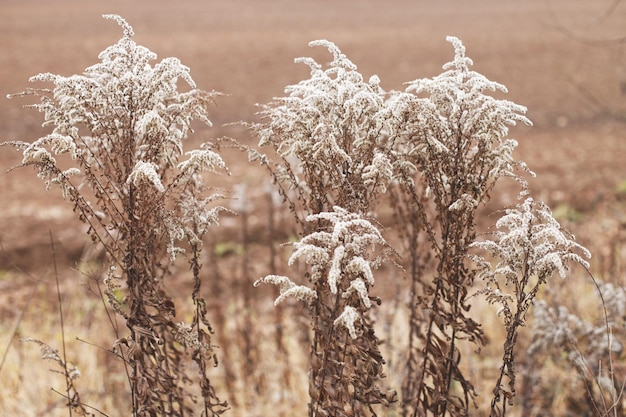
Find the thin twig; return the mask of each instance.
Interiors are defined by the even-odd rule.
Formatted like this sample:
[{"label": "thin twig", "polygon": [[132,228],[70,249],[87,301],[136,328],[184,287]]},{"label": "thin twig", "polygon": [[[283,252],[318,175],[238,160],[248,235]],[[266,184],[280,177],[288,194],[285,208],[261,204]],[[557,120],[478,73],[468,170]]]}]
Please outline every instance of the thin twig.
[{"label": "thin twig", "polygon": [[62,299],[60,291],[59,281],[56,257],[53,235],[51,230],[49,230],[50,243],[52,252],[52,256],[56,287],[60,320],[61,334],[62,348],[65,378],[66,378],[66,389],[68,401],[68,409],[70,417],[72,416],[72,407],[70,399],[71,382],[67,370],[67,361],[66,348],[63,310],[62,305]]},{"label": "thin twig", "polygon": [[[614,371],[615,367],[613,360],[612,347],[613,341],[611,336],[612,332],[605,300],[597,280],[591,272],[589,268],[585,268],[595,287],[599,295],[602,306],[604,318],[604,322],[606,329],[606,334],[608,350],[609,371],[612,387],[616,387],[615,375]],[[622,383],[622,390],[617,398],[613,398],[613,403],[610,407],[606,408],[606,416],[612,410],[614,416],[617,417],[617,404],[623,393],[623,387],[626,381]],[[602,389],[599,383],[598,388]],[[604,403],[604,396],[601,396]]]},{"label": "thin twig", "polygon": [[[12,268],[17,270],[33,279],[34,283],[30,292],[23,306],[19,311],[19,314],[15,324],[14,328],[11,333],[11,335],[1,359],[0,364],[0,375],[9,352],[11,346],[15,339],[24,316],[31,302],[34,298],[34,295],[41,281],[26,272],[18,266],[12,262],[11,263]],[[9,259],[9,258],[1,242],[0,243],[0,250],[5,257],[5,258]]]},{"label": "thin twig", "polygon": [[[95,411],[101,415],[107,417],[109,417],[109,415],[97,408],[81,402],[79,402],[79,406],[91,409]],[[53,388],[51,388],[52,391],[69,401],[71,401],[71,399],[64,394],[57,390]]]}]

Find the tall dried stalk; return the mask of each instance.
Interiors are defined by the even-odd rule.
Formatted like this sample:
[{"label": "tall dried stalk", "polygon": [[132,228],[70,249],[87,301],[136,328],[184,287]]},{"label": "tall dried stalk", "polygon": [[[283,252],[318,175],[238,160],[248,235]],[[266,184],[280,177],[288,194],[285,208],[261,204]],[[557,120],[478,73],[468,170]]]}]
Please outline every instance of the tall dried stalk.
[{"label": "tall dried stalk", "polygon": [[[384,102],[384,95],[376,76],[365,82],[353,63],[330,41],[315,41],[310,45],[326,47],[334,58],[327,69],[310,58],[297,59],[311,67],[311,78],[286,88],[287,96],[265,106],[262,113],[267,122],[253,127],[260,137],[260,146],[272,146],[280,159],[271,169],[284,197],[291,200],[292,209],[303,228],[303,237],[296,245],[290,263],[302,258],[310,268],[305,277],[311,286],[294,284],[288,277],[271,275],[257,281],[279,285],[282,291],[276,303],[291,295],[308,303],[314,336],[311,352],[311,367],[309,416],[363,416],[376,403],[388,404],[394,395],[382,391],[378,384],[384,362],[378,348],[379,342],[367,313],[373,302],[368,291],[374,282],[372,271],[383,261],[389,248],[376,228],[365,218],[374,207],[378,195],[385,190],[391,180],[392,170],[387,139],[382,133],[383,123],[379,116]],[[263,163],[269,163],[266,157],[255,154]],[[376,245],[382,252],[371,252]]]},{"label": "tall dried stalk", "polygon": [[[397,150],[396,157],[403,162],[399,177],[405,192],[398,194],[393,205],[402,217],[409,210],[410,226],[404,236],[411,258],[412,286],[408,373],[404,385],[403,414],[407,415],[468,416],[471,400],[475,395],[473,384],[463,375],[460,345],[468,341],[480,346],[483,342],[483,331],[469,313],[468,292],[477,273],[467,262],[468,247],[476,238],[476,210],[489,199],[489,195],[499,178],[510,177],[522,182],[515,171],[526,166],[511,157],[517,142],[506,138],[509,126],[519,122],[531,124],[524,115],[526,108],[510,102],[495,99],[483,92],[497,90],[506,91],[505,87],[471,70],[472,61],[465,55],[465,48],[458,38],[448,37],[455,49],[455,60],[443,66],[445,72],[431,79],[420,79],[410,82],[406,92],[394,94],[387,105],[389,132]],[[424,245],[430,247],[434,264],[434,277],[420,275],[429,256],[420,252]],[[418,244],[420,235],[424,236],[422,245]]]},{"label": "tall dried stalk", "polygon": [[[411,415],[416,405],[417,399],[415,395],[418,390],[418,379],[414,376],[419,375],[422,353],[422,344],[418,330],[426,318],[419,302],[423,292],[423,285],[428,269],[432,267],[432,255],[429,242],[426,238],[423,211],[424,207],[427,207],[427,202],[422,193],[420,199],[415,202],[411,200],[419,195],[414,191],[407,193],[405,187],[397,185],[390,189],[390,205],[393,209],[394,217],[401,246],[400,253],[404,260],[409,282],[408,287],[408,321],[408,333],[406,337],[406,346],[402,347],[406,356],[406,375],[402,381],[401,388],[401,412],[403,416]],[[408,176],[405,180],[410,181]]]},{"label": "tall dried stalk", "polygon": [[490,303],[501,305],[498,314],[504,317],[506,336],[500,373],[495,383],[490,415],[494,417],[505,416],[509,406],[513,405],[513,399],[516,393],[515,351],[519,328],[525,324],[527,314],[534,302],[541,286],[557,271],[564,279],[569,262],[578,262],[588,269],[588,263],[582,257],[590,257],[590,253],[582,246],[574,242],[571,238],[561,227],[545,204],[527,198],[524,202],[509,210],[496,224],[495,241],[476,242],[472,246],[488,251],[498,262],[493,266],[482,258],[474,257],[478,267],[483,269],[479,276],[487,283],[481,292]]},{"label": "tall dried stalk", "polygon": [[[157,55],[132,41],[133,28],[119,16],[105,15],[123,28],[123,39],[99,54],[101,62],[86,69],[84,74],[67,77],[46,73],[35,76],[30,81],[52,82],[54,89],[29,89],[20,95],[37,97],[41,102],[32,106],[44,114],[45,124],[53,127],[53,132],[33,142],[6,142],[23,152],[22,166],[33,166],[48,189],[58,185],[64,197],[72,202],[78,218],[89,226],[88,233],[93,242],[104,247],[110,267],[105,279],[107,297],[114,310],[125,319],[129,334],[115,341],[114,346],[133,371],[129,375],[134,416],[193,415],[197,394],[203,399],[203,415],[218,415],[224,410],[226,404],[219,400],[207,375],[207,365],[215,359],[210,337],[211,329],[206,317],[207,303],[200,297],[202,237],[217,221],[220,208],[214,205],[218,195],[203,197],[202,171],[226,170],[225,164],[209,143],[183,154],[183,141],[188,135],[192,121],[197,120],[210,125],[207,109],[216,94],[197,90],[188,70],[177,58],[167,58],[152,66]],[[176,309],[168,288],[170,263],[183,253],[187,256],[194,280],[192,297],[194,313],[191,324],[175,323]],[[188,355],[197,365],[200,393],[188,390],[185,362]],[[184,80],[191,89],[186,92],[178,92],[178,79]]]}]

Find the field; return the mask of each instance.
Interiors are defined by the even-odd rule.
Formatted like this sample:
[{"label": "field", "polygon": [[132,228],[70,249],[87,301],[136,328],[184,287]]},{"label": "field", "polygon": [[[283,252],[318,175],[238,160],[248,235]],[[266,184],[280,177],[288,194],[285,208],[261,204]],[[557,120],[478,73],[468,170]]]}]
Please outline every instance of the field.
[{"label": "field", "polygon": [[[308,67],[292,62],[295,57],[311,56],[324,63],[328,58],[324,49],[307,47],[310,40],[327,39],[336,43],[366,77],[377,74],[386,90],[402,90],[406,81],[437,75],[454,54],[445,35],[458,36],[464,43],[475,70],[509,88],[505,98],[526,106],[533,125],[513,128],[510,135],[520,142],[515,154],[538,175],[528,180],[534,197],[546,201],[556,216],[593,254],[591,269],[599,278],[624,287],[626,273],[626,51],[623,40],[626,3],[611,10],[612,1],[577,0],[477,1],[306,1],[302,0],[164,1],[3,0],[0,16],[0,140],[34,140],[47,133],[39,113],[22,107],[30,98],[5,98],[29,87],[28,78],[38,73],[77,74],[97,62],[97,54],[120,38],[119,26],[100,17],[107,12],[121,15],[135,28],[135,41],[157,53],[159,59],[174,55],[188,67],[199,88],[222,92],[211,112],[212,128],[199,127],[188,145],[193,146],[209,138],[228,136],[250,146],[256,141],[237,121],[256,122],[257,103],[265,103],[308,75]],[[30,168],[5,172],[21,162],[21,155],[6,147],[0,149],[0,318],[0,351],[7,359],[0,371],[0,415],[68,415],[61,397],[49,389],[64,390],[63,379],[48,371],[52,364],[40,361],[37,346],[18,341],[29,336],[59,347],[61,342],[54,265],[61,281],[68,355],[81,371],[81,399],[111,416],[128,414],[127,385],[120,366],[106,351],[113,341],[93,279],[101,267],[99,254],[91,249],[84,228],[58,193],[48,192]],[[287,320],[301,312],[294,304],[277,313],[269,290],[251,288],[251,283],[272,268],[275,246],[292,238],[296,233],[287,209],[267,203],[268,176],[236,150],[226,150],[225,157],[233,175],[216,178],[214,186],[238,191],[237,196],[255,207],[248,216],[225,216],[219,231],[206,242],[211,255],[203,268],[211,277],[203,295],[214,301],[208,316],[215,325],[220,365],[213,372],[218,390],[230,403],[232,416],[305,415],[307,398],[307,347],[306,318]],[[388,359],[390,386],[399,384],[403,358],[393,342],[402,335],[397,300],[404,296],[395,281],[403,278],[390,274],[374,290],[385,304],[377,318]],[[479,313],[491,342],[468,370],[478,381],[480,415],[484,415],[498,362],[498,321],[490,306]],[[576,269],[572,277],[555,283],[553,297],[566,299],[571,310],[595,309],[592,287]],[[515,203],[516,193],[505,186],[497,189],[481,217],[481,225],[493,224],[492,211]],[[554,413],[576,412],[562,384],[546,395]],[[281,337],[287,353],[277,358],[274,340]],[[184,264],[176,284],[188,289]],[[268,216],[274,216],[278,224],[268,229]],[[278,248],[278,257],[287,255],[290,248]],[[553,376],[566,372],[554,366]]]}]

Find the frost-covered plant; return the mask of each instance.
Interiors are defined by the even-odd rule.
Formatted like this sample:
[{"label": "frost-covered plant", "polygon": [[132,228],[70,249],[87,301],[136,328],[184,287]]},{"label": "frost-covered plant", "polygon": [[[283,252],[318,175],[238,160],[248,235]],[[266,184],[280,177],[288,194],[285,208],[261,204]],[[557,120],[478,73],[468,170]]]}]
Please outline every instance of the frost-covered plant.
[{"label": "frost-covered plant", "polygon": [[308,284],[298,285],[286,276],[270,275],[256,281],[255,286],[264,283],[280,286],[280,294],[274,303],[278,304],[290,297],[307,303],[313,321],[314,337],[312,352],[312,363],[310,416],[360,416],[370,412],[375,415],[372,405],[381,403],[387,405],[394,399],[395,392],[382,392],[379,382],[383,375],[383,359],[378,348],[379,341],[375,335],[368,312],[379,300],[368,293],[374,282],[373,270],[379,267],[388,255],[389,246],[375,226],[363,217],[335,206],[333,211],[308,216],[306,220],[320,224],[317,229],[294,244],[294,250],[289,260],[290,265],[301,259],[308,267]]},{"label": "frost-covered plant", "polygon": [[[52,126],[52,133],[32,142],[7,142],[24,153],[21,166],[32,166],[48,188],[59,186],[64,197],[71,201],[80,220],[89,226],[88,233],[94,242],[104,246],[110,266],[105,281],[109,301],[114,309],[125,318],[129,335],[119,335],[114,347],[129,365],[133,412],[136,416],[187,415],[193,412],[196,393],[188,391],[184,363],[186,353],[197,363],[204,415],[219,415],[225,406],[217,397],[206,373],[207,363],[214,360],[205,301],[199,297],[202,237],[218,220],[217,195],[204,196],[203,172],[227,171],[224,162],[210,142],[185,154],[183,142],[190,132],[194,119],[210,125],[207,108],[216,94],[197,89],[189,71],[177,58],[166,58],[152,66],[157,55],[132,41],[133,29],[124,19],[115,15],[105,15],[123,28],[123,38],[99,54],[100,62],[86,69],[83,75],[63,76],[46,73],[32,77],[31,81],[53,83],[54,89],[29,89],[20,95],[34,95],[41,102],[32,106],[44,114],[46,126]],[[175,305],[167,290],[169,264],[183,253],[187,256],[194,276],[193,300],[194,314],[190,325],[174,323]],[[185,81],[189,88],[185,93],[178,90],[179,79]],[[121,288],[125,291],[123,299],[116,295]]]},{"label": "frost-covered plant", "polygon": [[[495,260],[495,265],[480,257],[473,257],[481,271],[479,275],[486,284],[479,292],[485,295],[488,302],[499,305],[498,315],[503,316],[506,333],[502,363],[499,376],[495,384],[491,406],[491,416],[505,416],[507,406],[513,404],[513,398],[516,394],[515,351],[519,327],[525,325],[527,312],[533,304],[539,290],[555,272],[565,279],[567,270],[572,262],[581,264],[587,270],[590,264],[584,259],[591,256],[587,249],[577,243],[573,239],[560,225],[546,205],[529,197],[514,208],[509,209],[497,222],[493,240],[475,242],[470,246],[486,250]],[[505,387],[504,379],[509,380]]]},{"label": "frost-covered plant", "polygon": [[271,146],[278,156],[278,162],[270,163],[268,157],[255,151],[250,153],[268,165],[284,197],[289,199],[292,211],[303,228],[303,237],[290,261],[303,258],[310,268],[309,278],[310,288],[298,285],[284,277],[268,276],[263,281],[280,285],[281,293],[278,302],[290,295],[310,302],[314,337],[311,355],[310,416],[361,416],[376,403],[388,404],[392,396],[382,392],[376,383],[382,375],[382,360],[371,320],[366,315],[372,301],[367,292],[373,283],[372,267],[377,266],[380,260],[367,260],[373,244],[388,247],[375,227],[364,219],[374,210],[377,197],[386,190],[393,178],[392,148],[384,129],[385,94],[375,75],[366,82],[355,66],[331,41],[312,41],[309,46],[323,46],[332,54],[333,60],[326,69],[311,58],[296,59],[310,67],[310,78],[285,88],[287,95],[264,106],[261,115],[265,121],[252,127],[259,137],[259,147]]},{"label": "frost-covered plant", "polygon": [[[448,37],[455,50],[454,60],[444,65],[442,73],[431,79],[418,79],[409,83],[405,91],[392,94],[386,105],[386,128],[394,145],[394,157],[403,191],[394,193],[393,205],[399,212],[398,217],[409,216],[409,233],[403,233],[412,261],[413,296],[411,302],[411,326],[406,380],[403,387],[403,412],[408,415],[432,413],[436,415],[467,415],[470,399],[474,394],[473,385],[463,376],[459,346],[465,340],[480,344],[483,339],[482,329],[468,314],[467,296],[476,274],[467,261],[468,248],[476,236],[476,213],[478,208],[487,201],[494,186],[502,177],[509,177],[525,185],[516,172],[527,167],[511,156],[518,142],[507,137],[510,126],[519,123],[529,124],[525,107],[489,96],[488,91],[506,91],[505,87],[470,69],[473,60],[465,56],[465,48],[458,38]],[[436,273],[432,279],[421,276],[428,258],[434,260]],[[451,389],[456,385],[460,387],[460,393]]]},{"label": "frost-covered plant", "polygon": [[294,190],[303,210],[307,213],[317,213],[330,210],[336,205],[354,213],[365,213],[370,209],[376,197],[384,191],[393,177],[393,173],[387,136],[383,134],[385,93],[380,86],[378,76],[373,76],[366,82],[356,66],[331,42],[324,40],[312,41],[309,46],[323,46],[332,54],[333,60],[326,69],[311,58],[295,59],[311,67],[310,78],[285,88],[287,96],[276,99],[262,108],[261,116],[265,119],[265,123],[253,126],[260,139],[259,146],[271,146],[279,155],[280,161],[274,169],[274,175],[285,190]]}]

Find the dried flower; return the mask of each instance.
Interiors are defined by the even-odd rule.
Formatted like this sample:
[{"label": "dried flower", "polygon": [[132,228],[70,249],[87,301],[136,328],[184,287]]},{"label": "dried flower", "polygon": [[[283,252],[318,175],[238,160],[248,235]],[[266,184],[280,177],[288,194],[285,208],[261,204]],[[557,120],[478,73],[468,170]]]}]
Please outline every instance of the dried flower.
[{"label": "dried flower", "polygon": [[358,337],[358,333],[355,327],[355,322],[360,320],[360,315],[354,307],[349,306],[345,306],[344,310],[340,315],[334,322],[334,326],[343,326],[347,328],[351,337],[354,339]]},{"label": "dried flower", "polygon": [[157,172],[157,167],[155,163],[141,161],[137,161],[134,168],[128,178],[127,183],[138,187],[145,183],[151,184],[154,188],[160,192],[164,192],[165,189]]},{"label": "dried flower", "polygon": [[274,304],[277,305],[289,297],[295,298],[295,299],[309,303],[317,298],[316,292],[307,287],[302,285],[297,285],[291,281],[288,277],[275,275],[269,275],[254,282],[254,286],[256,287],[262,283],[278,285],[280,289],[280,296],[276,299]]},{"label": "dried flower", "polygon": [[543,202],[537,202],[530,197],[514,208],[507,209],[505,215],[496,222],[497,230],[494,234],[496,241],[476,242],[470,246],[485,249],[500,260],[492,272],[487,272],[483,277],[492,282],[499,275],[503,276],[507,282],[522,274],[530,276],[537,276],[542,283],[556,270],[563,279],[571,262],[580,263],[584,268],[589,268],[589,263],[583,258],[590,258],[591,254],[587,249],[574,241],[572,236],[567,233],[553,217],[549,208]]},{"label": "dried flower", "polygon": [[[331,293],[336,295],[341,289],[341,297],[346,298],[356,292],[366,308],[371,306],[368,294],[368,288],[374,284],[372,269],[382,260],[377,258],[367,259],[371,257],[371,251],[377,246],[388,247],[380,232],[371,223],[360,216],[346,211],[340,207],[334,207],[334,212],[326,212],[308,216],[307,221],[314,222],[323,219],[330,223],[330,231],[322,231],[314,232],[304,237],[299,241],[294,243],[294,251],[289,260],[290,266],[302,257],[312,269],[311,282],[314,283],[326,273],[326,283]],[[283,276],[269,275],[256,281],[255,286],[261,283],[268,283],[280,286],[281,295],[274,303],[278,304],[288,296],[293,296],[304,301],[310,301],[316,297],[315,291],[307,287],[294,284],[289,278]],[[342,279],[348,279],[347,283],[342,284]]]},{"label": "dried flower", "polygon": [[203,144],[200,149],[193,150],[185,153],[190,157],[188,159],[178,164],[177,168],[187,174],[193,174],[205,171],[206,170],[212,172],[217,172],[217,168],[227,171],[226,165],[220,155],[210,149],[208,144]]},{"label": "dried flower", "polygon": [[312,58],[300,58],[295,60],[310,67],[310,78],[285,88],[288,95],[264,106],[261,115],[268,122],[253,126],[260,138],[258,146],[272,146],[282,159],[276,170],[276,178],[299,191],[305,203],[312,212],[319,212],[319,203],[324,204],[324,209],[330,210],[333,205],[339,205],[353,212],[366,212],[378,194],[385,192],[393,177],[391,150],[383,131],[384,123],[385,93],[379,85],[380,81],[375,75],[366,82],[355,66],[334,43],[324,40],[310,42],[309,46],[321,46],[327,48],[334,58],[326,70]]}]

